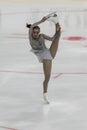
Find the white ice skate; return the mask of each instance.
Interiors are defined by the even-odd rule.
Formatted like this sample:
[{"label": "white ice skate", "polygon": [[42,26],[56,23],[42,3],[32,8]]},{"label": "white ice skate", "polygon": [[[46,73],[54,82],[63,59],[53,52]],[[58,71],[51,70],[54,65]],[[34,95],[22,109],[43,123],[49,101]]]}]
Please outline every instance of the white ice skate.
[{"label": "white ice skate", "polygon": [[48,18],[52,17],[55,13],[56,15],[56,11],[55,11],[51,13],[50,13],[44,17]]},{"label": "white ice skate", "polygon": [[47,93],[43,93],[43,97],[46,104],[49,104],[50,102],[49,103]]},{"label": "white ice skate", "polygon": [[56,13],[55,13],[51,14],[51,15],[47,17],[47,21],[50,21],[55,23],[55,24],[59,23],[58,17]]}]

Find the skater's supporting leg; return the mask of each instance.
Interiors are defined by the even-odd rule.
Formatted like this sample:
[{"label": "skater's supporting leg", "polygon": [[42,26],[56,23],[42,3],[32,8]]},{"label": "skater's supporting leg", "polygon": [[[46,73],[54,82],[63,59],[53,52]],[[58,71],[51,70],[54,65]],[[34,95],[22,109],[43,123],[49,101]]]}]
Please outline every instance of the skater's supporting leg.
[{"label": "skater's supporting leg", "polygon": [[44,76],[43,88],[43,92],[46,93],[48,88],[48,84],[50,77],[51,73],[52,61],[50,60],[43,60],[43,64]]},{"label": "skater's supporting leg", "polygon": [[50,60],[44,60],[43,62],[43,66],[44,74],[45,78],[43,84],[43,97],[46,103],[48,104],[49,102],[47,96],[48,85],[51,74],[52,61]]}]

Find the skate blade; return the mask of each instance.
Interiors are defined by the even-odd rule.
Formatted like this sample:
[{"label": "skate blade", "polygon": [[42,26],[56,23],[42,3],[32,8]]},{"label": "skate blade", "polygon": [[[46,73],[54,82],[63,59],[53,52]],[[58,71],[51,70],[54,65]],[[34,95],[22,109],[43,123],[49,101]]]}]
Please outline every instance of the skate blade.
[{"label": "skate blade", "polygon": [[56,12],[56,11],[53,12],[45,16],[47,18],[49,18],[53,16]]},{"label": "skate blade", "polygon": [[46,100],[44,100],[45,105],[46,104],[50,104],[50,102]]}]

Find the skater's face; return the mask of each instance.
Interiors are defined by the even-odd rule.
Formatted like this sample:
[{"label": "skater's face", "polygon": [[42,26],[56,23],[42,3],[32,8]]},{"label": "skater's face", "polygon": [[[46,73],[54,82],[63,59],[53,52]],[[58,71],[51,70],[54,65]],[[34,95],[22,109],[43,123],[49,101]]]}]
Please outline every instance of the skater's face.
[{"label": "skater's face", "polygon": [[33,29],[32,35],[34,36],[32,37],[36,39],[39,38],[40,29]]}]

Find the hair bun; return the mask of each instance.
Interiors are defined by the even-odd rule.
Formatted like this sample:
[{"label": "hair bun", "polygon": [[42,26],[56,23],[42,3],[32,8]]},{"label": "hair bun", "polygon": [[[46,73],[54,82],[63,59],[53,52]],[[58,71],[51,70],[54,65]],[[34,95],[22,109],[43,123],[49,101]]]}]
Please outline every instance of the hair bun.
[{"label": "hair bun", "polygon": [[29,28],[31,27],[31,24],[27,24],[26,22],[26,27]]}]

